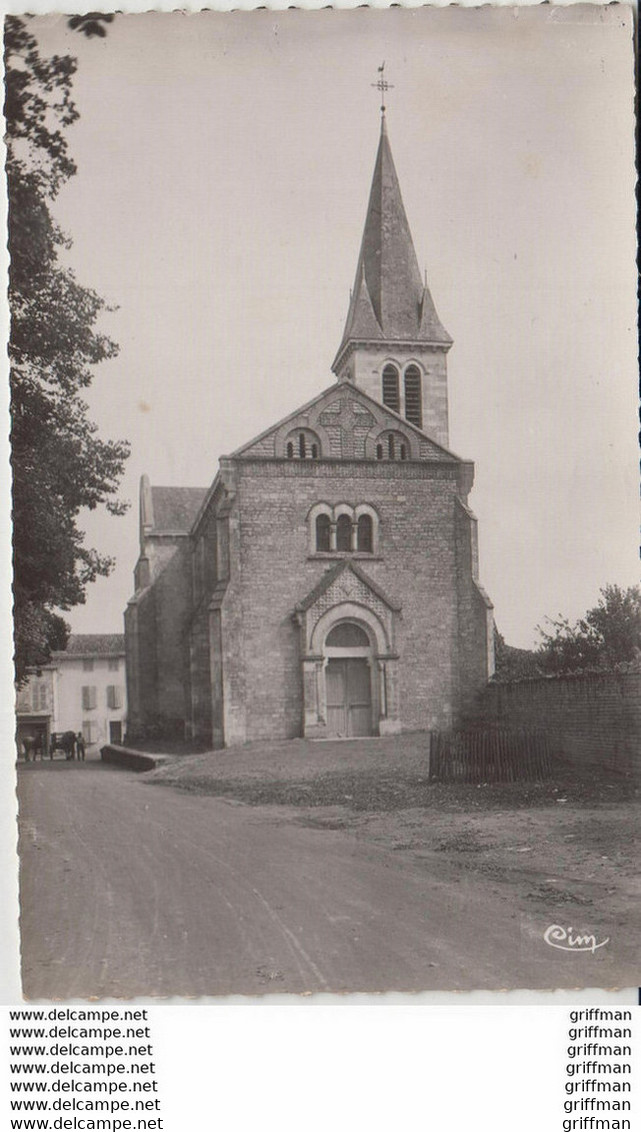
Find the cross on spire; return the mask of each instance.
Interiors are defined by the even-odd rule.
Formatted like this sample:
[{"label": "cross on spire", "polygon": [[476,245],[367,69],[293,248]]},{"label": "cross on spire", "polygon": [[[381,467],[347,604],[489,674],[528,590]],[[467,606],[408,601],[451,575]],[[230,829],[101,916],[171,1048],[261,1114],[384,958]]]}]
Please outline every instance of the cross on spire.
[{"label": "cross on spire", "polygon": [[381,92],[381,113],[384,117],[386,108],[385,105],[385,94],[390,89],[394,89],[394,85],[387,82],[384,76],[384,72],[385,62],[383,61],[382,65],[378,67],[378,71],[379,77],[376,83],[370,85]]}]

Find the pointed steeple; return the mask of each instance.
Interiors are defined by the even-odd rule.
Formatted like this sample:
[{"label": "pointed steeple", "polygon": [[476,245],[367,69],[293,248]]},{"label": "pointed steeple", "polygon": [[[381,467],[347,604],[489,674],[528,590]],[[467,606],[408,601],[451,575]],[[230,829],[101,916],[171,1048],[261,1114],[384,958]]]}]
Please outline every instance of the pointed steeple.
[{"label": "pointed steeple", "polygon": [[448,348],[452,341],[440,322],[429,291],[422,280],[389,143],[385,117],[383,113],[380,138],[355,281],[342,341],[332,369],[338,373],[347,347],[372,341],[428,344]]}]

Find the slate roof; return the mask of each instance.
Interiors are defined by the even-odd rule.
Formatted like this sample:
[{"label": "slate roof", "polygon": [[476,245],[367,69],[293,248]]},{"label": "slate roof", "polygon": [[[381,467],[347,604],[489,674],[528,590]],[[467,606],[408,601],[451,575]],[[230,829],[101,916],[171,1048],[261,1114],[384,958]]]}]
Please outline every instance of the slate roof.
[{"label": "slate roof", "polygon": [[208,488],[171,487],[151,486],[153,514],[152,530],[154,533],[174,531],[188,532],[191,528],[201,505],[207,493]]},{"label": "slate roof", "polygon": [[57,651],[52,654],[54,658],[84,657],[95,656],[116,656],[125,654],[125,639],[124,634],[70,634],[66,649]]},{"label": "slate roof", "polygon": [[422,280],[393,160],[384,117],[355,280],[343,338],[333,367],[350,341],[386,341],[391,340],[436,343],[449,346],[452,340],[440,322],[429,289]]}]

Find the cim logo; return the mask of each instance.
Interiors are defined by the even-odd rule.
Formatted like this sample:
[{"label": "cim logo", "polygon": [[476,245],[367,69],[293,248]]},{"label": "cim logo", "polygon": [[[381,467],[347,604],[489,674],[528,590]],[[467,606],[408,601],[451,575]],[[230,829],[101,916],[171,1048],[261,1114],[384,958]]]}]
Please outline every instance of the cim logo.
[{"label": "cim logo", "polygon": [[598,943],[594,934],[575,934],[572,927],[565,928],[561,925],[553,924],[546,929],[543,938],[548,945],[557,949],[573,952],[590,952],[594,954],[596,950],[606,945],[609,941],[609,937]]}]

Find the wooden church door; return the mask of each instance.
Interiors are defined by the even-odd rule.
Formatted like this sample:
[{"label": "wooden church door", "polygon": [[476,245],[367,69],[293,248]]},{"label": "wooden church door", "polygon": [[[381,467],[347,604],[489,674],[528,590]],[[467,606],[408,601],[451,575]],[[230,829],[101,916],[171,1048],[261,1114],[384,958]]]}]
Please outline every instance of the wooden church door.
[{"label": "wooden church door", "polygon": [[367,660],[360,658],[330,658],[327,663],[326,674],[327,718],[327,737],[343,738],[368,736],[373,733],[370,670]]}]

